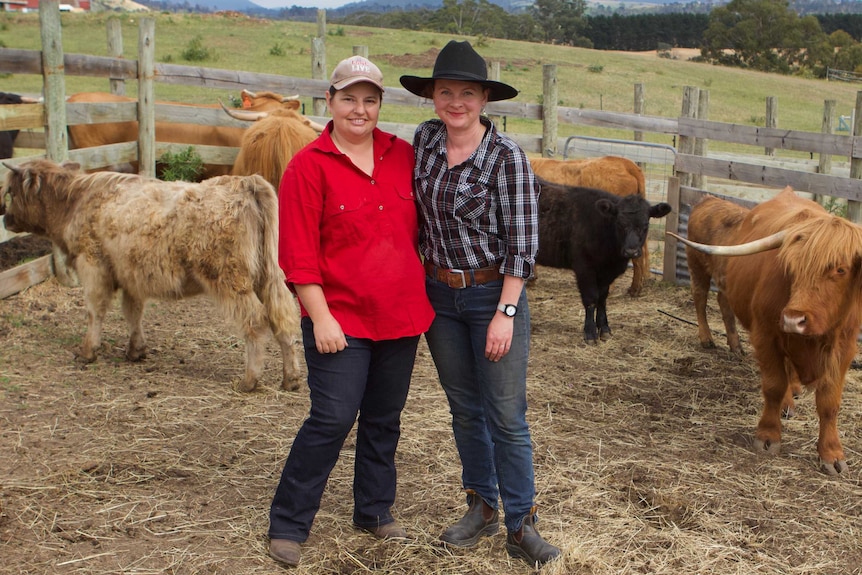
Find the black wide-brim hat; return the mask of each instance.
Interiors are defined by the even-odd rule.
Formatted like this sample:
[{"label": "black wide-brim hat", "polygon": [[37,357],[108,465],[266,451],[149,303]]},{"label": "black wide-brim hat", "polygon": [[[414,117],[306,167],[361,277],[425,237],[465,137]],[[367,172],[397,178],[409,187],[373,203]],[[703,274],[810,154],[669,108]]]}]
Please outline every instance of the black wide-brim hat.
[{"label": "black wide-brim hat", "polygon": [[496,101],[514,98],[518,94],[518,90],[504,83],[488,79],[486,62],[473,48],[468,41],[459,42],[452,40],[438,53],[431,78],[408,75],[402,75],[399,80],[403,87],[412,93],[420,97],[431,98],[431,88],[435,80],[445,79],[479,83],[484,87],[490,89],[488,101]]}]

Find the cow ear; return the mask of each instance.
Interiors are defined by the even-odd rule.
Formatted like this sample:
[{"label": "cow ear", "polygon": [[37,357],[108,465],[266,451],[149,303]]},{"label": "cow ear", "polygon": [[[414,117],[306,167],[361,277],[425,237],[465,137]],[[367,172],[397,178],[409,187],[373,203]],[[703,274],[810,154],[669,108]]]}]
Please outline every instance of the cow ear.
[{"label": "cow ear", "polygon": [[596,208],[602,216],[608,218],[612,218],[616,216],[618,212],[617,207],[615,203],[609,200],[605,199],[598,199],[595,204]]},{"label": "cow ear", "polygon": [[8,169],[14,173],[19,174],[20,174],[21,170],[14,164],[8,163],[4,161],[2,164],[4,166]]},{"label": "cow ear", "polygon": [[672,212],[672,206],[664,201],[659,203],[651,206],[649,212],[650,218],[660,218],[665,216]]},{"label": "cow ear", "polygon": [[74,171],[78,171],[81,167],[80,163],[72,161],[66,161],[62,162],[62,167],[67,170]]}]

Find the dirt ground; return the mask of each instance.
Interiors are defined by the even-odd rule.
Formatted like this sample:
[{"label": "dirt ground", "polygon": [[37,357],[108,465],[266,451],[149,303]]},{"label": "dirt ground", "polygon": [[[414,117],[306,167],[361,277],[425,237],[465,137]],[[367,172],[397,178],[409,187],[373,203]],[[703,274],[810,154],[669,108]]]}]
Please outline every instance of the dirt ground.
[{"label": "dirt ground", "polygon": [[[833,479],[819,472],[815,445],[818,425],[811,393],[799,399],[796,418],[786,421],[781,455],[770,459],[753,454],[751,443],[761,404],[757,370],[750,353],[740,359],[729,353],[720,334],[718,350],[699,349],[689,289],[653,281],[639,299],[625,295],[629,274],[616,283],[608,310],[614,338],[597,346],[585,346],[581,333],[583,313],[571,271],[539,268],[539,280],[528,288],[533,328],[529,389],[540,531],[564,550],[562,559],[544,568],[542,573],[599,575],[650,574],[849,574],[862,572],[862,480],[862,398],[857,371],[850,372],[838,425],[851,471]],[[52,279],[0,303],[0,574],[268,574],[282,572],[267,555],[268,508],[284,459],[308,408],[307,391],[285,392],[279,388],[279,362],[275,345],[259,389],[247,395],[231,390],[243,371],[244,349],[205,299],[147,304],[145,323],[151,351],[147,360],[133,365],[123,360],[125,328],[116,305],[105,326],[105,346],[97,363],[77,366],[72,353],[86,328],[81,289],[63,287]],[[483,575],[529,573],[533,569],[506,556],[504,533],[483,540],[471,551],[451,551],[438,544],[439,533],[465,511],[446,402],[424,343],[420,347],[398,453],[399,487],[395,514],[413,537],[406,543],[381,543],[351,528],[352,436],[332,474],[297,574]],[[715,331],[723,330],[713,300],[710,311]]]}]

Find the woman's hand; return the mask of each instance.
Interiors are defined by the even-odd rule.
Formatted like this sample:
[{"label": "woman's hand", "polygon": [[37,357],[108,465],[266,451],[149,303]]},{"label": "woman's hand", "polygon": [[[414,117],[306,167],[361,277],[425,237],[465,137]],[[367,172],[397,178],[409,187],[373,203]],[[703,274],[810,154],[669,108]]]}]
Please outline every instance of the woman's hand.
[{"label": "woman's hand", "polygon": [[513,338],[514,324],[514,319],[498,312],[494,316],[488,326],[486,338],[485,357],[491,361],[496,362],[503,358],[510,350]]},{"label": "woman's hand", "polygon": [[331,314],[327,314],[325,318],[317,321],[313,321],[313,331],[315,339],[316,348],[319,353],[334,353],[341,351],[347,347],[347,341],[339,323]]}]

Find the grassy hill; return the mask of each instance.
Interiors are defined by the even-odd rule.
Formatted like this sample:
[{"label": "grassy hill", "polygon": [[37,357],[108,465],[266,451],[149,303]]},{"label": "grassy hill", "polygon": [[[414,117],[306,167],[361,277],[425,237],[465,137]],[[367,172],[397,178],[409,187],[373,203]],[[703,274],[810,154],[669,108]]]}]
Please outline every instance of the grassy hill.
[{"label": "grassy hill", "polygon": [[[668,58],[651,53],[622,53],[490,39],[469,38],[486,59],[501,61],[501,79],[522,91],[516,101],[541,103],[543,64],[556,64],[558,71],[559,105],[631,113],[635,83],[643,83],[648,116],[678,117],[685,85],[709,90],[711,120],[763,126],[767,96],[778,97],[778,125],[788,129],[820,131],[824,99],[835,99],[837,114],[850,116],[861,86],[712,66],[687,60],[689,54],[673,50]],[[316,24],[220,15],[150,13],[146,17],[156,18],[156,61],[306,77],[311,77],[310,41],[317,32]],[[339,60],[352,54],[354,45],[368,46],[370,56],[383,70],[386,85],[397,87],[400,74],[430,75],[436,51],[453,37],[434,33],[344,26],[328,24],[326,66],[330,71]],[[63,48],[68,53],[106,55],[106,19],[121,18],[123,28],[125,57],[136,60],[139,14],[63,14]],[[0,13],[0,42],[11,48],[40,49],[39,14]],[[230,96],[229,92],[155,83],[158,99],[206,103]],[[38,94],[42,87],[40,76],[13,75],[2,79],[2,90]],[[431,110],[384,106],[382,120],[397,122],[417,122],[432,115]],[[68,77],[66,91],[107,90],[107,80]],[[187,63],[181,56],[195,37],[213,54],[211,60]],[[514,132],[541,133],[541,127],[535,122],[509,120],[507,128]],[[631,138],[631,134],[602,132],[606,137]],[[581,135],[597,135],[593,130],[575,126]],[[668,136],[647,137],[669,145]],[[563,136],[575,128],[561,126]]]}]

